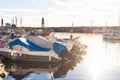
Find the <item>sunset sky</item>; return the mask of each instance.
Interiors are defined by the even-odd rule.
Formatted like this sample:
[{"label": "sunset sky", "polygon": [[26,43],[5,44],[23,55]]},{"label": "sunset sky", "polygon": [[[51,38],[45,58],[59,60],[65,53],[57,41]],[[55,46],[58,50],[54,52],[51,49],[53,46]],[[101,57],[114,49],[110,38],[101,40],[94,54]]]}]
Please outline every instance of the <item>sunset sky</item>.
[{"label": "sunset sky", "polygon": [[22,25],[25,26],[34,26],[41,27],[41,18],[44,17],[45,19],[45,26],[49,27],[50,26],[57,26],[55,27],[64,26],[72,26],[72,22],[74,25],[75,26],[107,26],[118,26],[120,19],[119,20],[120,12],[120,0],[0,0],[0,18],[2,18],[4,19],[4,23],[8,22],[11,23],[11,19],[15,18],[16,16],[18,22],[17,26],[20,26],[20,17],[22,17]]}]

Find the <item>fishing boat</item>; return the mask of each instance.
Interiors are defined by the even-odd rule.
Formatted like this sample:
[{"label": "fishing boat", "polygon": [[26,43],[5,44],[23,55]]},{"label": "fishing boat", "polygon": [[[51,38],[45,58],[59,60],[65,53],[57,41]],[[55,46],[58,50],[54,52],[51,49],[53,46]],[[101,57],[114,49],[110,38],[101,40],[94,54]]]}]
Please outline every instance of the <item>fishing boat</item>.
[{"label": "fishing boat", "polygon": [[8,42],[9,43],[3,46],[5,47],[1,47],[0,50],[0,55],[5,58],[3,58],[4,60],[21,61],[36,61],[53,62],[58,62],[62,60],[64,58],[72,58],[68,56],[73,55],[72,53],[76,53],[78,54],[83,52],[81,51],[85,51],[86,46],[85,46],[77,41],[78,40],[69,40],[65,43],[59,42],[55,40],[51,40],[49,37],[49,39],[42,36],[29,36],[27,37],[23,37],[12,39],[12,40]]}]

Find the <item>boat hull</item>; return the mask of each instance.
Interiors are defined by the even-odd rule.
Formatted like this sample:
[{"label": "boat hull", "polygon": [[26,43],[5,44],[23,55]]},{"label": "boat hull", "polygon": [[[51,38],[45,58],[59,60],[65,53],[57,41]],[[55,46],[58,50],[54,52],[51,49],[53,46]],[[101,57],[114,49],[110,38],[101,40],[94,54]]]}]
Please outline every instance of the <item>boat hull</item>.
[{"label": "boat hull", "polygon": [[0,56],[4,57],[3,58],[3,60],[14,61],[22,61],[29,62],[27,61],[40,62],[59,62],[59,60],[51,56],[51,61],[49,56],[42,56],[34,55],[24,54],[20,55],[19,53],[14,53],[12,56],[10,52],[8,52],[0,51]]}]

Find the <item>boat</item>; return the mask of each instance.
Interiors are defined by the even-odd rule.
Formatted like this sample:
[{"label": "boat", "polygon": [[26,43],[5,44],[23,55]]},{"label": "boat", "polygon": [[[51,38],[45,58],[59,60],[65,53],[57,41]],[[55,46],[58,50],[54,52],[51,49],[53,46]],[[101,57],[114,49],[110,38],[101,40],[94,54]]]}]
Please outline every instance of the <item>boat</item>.
[{"label": "boat", "polygon": [[9,41],[7,44],[3,43],[5,44],[3,48],[2,46],[0,49],[0,56],[4,57],[1,59],[5,60],[20,61],[35,61],[52,62],[58,62],[64,59],[65,59],[71,58],[70,55],[73,55],[73,52],[75,56],[75,53],[79,54],[83,52],[84,50],[85,52],[86,46],[82,44],[78,41],[76,39],[68,40],[66,43],[60,42],[56,40],[52,40],[52,38],[50,39],[51,38],[46,38],[42,36],[29,36],[27,37],[23,37],[17,38],[10,40]]},{"label": "boat", "polygon": [[24,37],[14,39],[7,44],[9,45],[7,45],[2,48],[0,48],[0,55],[4,57],[5,59],[14,60],[31,61],[48,61],[55,62],[60,60],[61,58],[59,57],[62,52],[62,51],[65,47],[66,46],[62,44],[57,42],[52,42],[48,40],[43,37],[35,36],[31,36],[29,37],[24,38]]},{"label": "boat", "polygon": [[118,30],[112,29],[108,29],[108,31],[107,29],[103,35],[103,39],[118,40],[120,40],[120,31]]}]

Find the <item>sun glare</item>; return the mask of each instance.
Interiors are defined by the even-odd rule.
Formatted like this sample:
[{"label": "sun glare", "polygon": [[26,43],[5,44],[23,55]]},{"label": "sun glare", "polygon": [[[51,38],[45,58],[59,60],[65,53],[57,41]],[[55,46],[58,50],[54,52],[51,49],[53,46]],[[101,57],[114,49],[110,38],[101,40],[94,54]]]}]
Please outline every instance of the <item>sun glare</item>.
[{"label": "sun glare", "polygon": [[102,74],[104,70],[104,65],[103,60],[102,62],[99,58],[95,57],[97,58],[92,58],[94,59],[90,60],[88,68],[89,70],[90,75],[91,73],[92,80],[96,80],[99,79],[99,78]]}]

